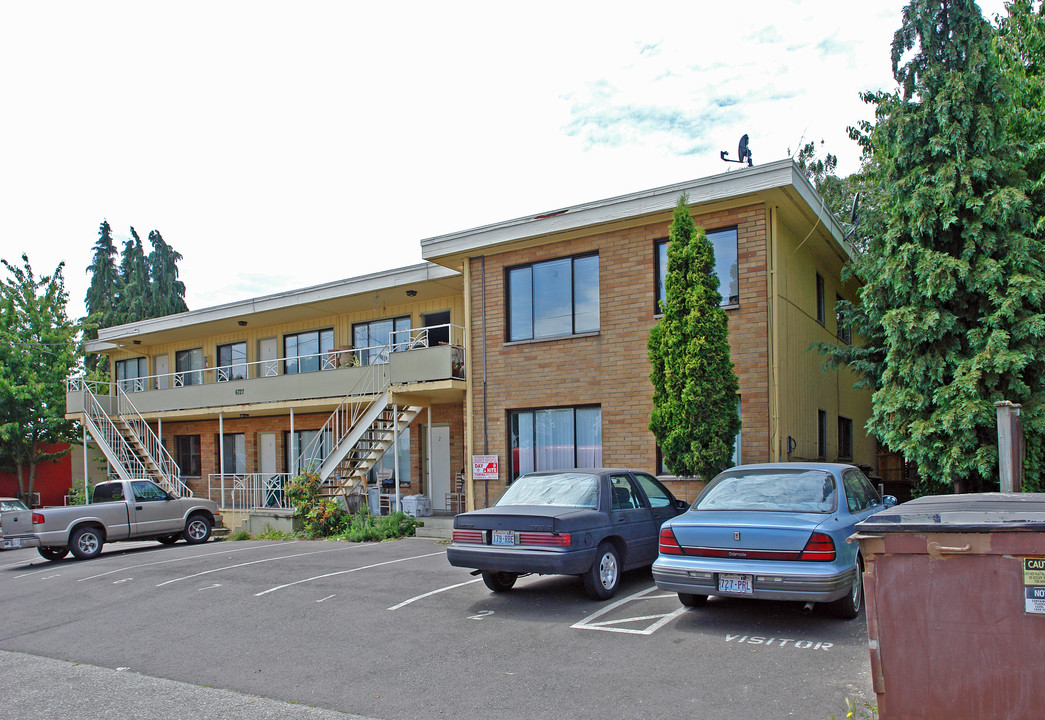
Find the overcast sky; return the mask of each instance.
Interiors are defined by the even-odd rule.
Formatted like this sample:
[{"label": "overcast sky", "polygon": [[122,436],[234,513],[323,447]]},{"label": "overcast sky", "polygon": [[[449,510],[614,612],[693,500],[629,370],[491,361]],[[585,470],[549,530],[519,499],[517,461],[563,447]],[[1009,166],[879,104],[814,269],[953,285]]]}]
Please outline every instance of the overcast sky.
[{"label": "overcast sky", "polygon": [[[858,98],[859,91],[893,87],[888,53],[904,0],[725,2],[544,2],[510,3],[354,2],[48,2],[5,0],[0,6],[0,128],[0,257],[14,263],[26,251],[36,274],[46,274],[63,260],[72,317],[82,316],[93,245],[102,219],[109,220],[120,248],[132,225],[144,240],[154,228],[184,257],[179,266],[190,310],[421,262],[420,239],[727,171],[718,151],[736,156],[739,136],[748,133],[755,164],[786,158],[804,142],[824,140],[845,174],[857,168],[858,152],[845,127],[873,114]],[[981,0],[985,16],[1003,11],[1001,0]]]}]

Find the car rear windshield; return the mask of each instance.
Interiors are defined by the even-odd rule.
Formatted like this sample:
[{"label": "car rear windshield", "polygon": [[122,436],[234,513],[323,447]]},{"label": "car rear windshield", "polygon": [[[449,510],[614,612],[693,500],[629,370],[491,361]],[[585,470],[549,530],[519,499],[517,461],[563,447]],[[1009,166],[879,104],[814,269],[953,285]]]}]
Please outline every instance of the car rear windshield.
[{"label": "car rear windshield", "polygon": [[831,474],[816,470],[800,471],[756,471],[727,475],[716,480],[694,506],[695,510],[748,510],[828,513],[835,509],[837,497],[835,482]]},{"label": "car rear windshield", "polygon": [[502,497],[496,502],[496,506],[517,505],[542,505],[587,508],[597,508],[597,497],[598,477],[589,474],[577,473],[563,473],[547,475],[525,475],[514,481]]}]

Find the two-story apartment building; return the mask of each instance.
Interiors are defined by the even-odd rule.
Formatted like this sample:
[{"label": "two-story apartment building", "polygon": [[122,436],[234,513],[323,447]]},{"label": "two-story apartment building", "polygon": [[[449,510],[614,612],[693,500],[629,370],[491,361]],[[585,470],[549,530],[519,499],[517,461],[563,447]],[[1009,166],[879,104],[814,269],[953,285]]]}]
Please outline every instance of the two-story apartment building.
[{"label": "two-story apartment building", "polygon": [[[111,355],[115,383],[90,393],[74,382],[69,395],[69,416],[88,419],[92,402],[97,404],[91,435],[104,444],[103,417],[117,417],[116,434],[129,436],[127,417],[136,416],[156,437],[158,457],[166,454],[193,492],[253,506],[278,505],[284,479],[310,463],[333,482],[353,477],[353,490],[395,474],[406,494],[425,493],[436,510],[451,510],[462,469],[468,506],[492,505],[515,476],[533,469],[569,466],[633,466],[668,475],[647,425],[652,405],[646,342],[663,294],[668,226],[679,195],[686,193],[692,214],[713,241],[739,387],[742,424],[736,460],[746,462],[820,458],[875,465],[875,444],[864,431],[871,400],[846,370],[826,370],[813,342],[849,342],[833,311],[837,299],[854,295],[838,278],[850,253],[838,225],[792,160],[785,160],[420,241],[425,264],[103,330],[87,349]],[[475,455],[497,456],[500,475],[494,480],[473,481],[470,460]],[[680,496],[692,499],[702,484],[691,480],[669,479]],[[133,438],[122,454],[141,455]]]}]

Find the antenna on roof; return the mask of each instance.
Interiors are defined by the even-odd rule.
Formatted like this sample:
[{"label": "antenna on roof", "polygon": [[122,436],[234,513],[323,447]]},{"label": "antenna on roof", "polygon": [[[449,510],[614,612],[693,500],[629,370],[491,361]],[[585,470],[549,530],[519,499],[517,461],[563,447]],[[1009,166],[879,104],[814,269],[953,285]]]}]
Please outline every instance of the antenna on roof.
[{"label": "antenna on roof", "polygon": [[728,151],[720,151],[720,157],[723,161],[728,162],[742,163],[746,162],[750,168],[752,165],[752,154],[749,148],[749,136],[745,133],[739,141],[738,152],[739,159],[733,160],[728,158]]}]

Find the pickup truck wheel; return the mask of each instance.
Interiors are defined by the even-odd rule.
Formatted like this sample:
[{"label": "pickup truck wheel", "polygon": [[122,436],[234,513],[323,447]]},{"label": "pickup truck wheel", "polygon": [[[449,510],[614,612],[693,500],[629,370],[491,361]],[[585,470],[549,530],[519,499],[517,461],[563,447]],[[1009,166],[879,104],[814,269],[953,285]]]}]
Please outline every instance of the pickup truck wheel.
[{"label": "pickup truck wheel", "polygon": [[104,541],[100,529],[93,527],[84,527],[74,531],[70,538],[70,549],[74,556],[80,559],[90,559],[98,556],[101,552]]},{"label": "pickup truck wheel", "polygon": [[166,535],[155,538],[161,543],[167,545],[172,545],[176,543],[180,536],[176,534],[172,535]]},{"label": "pickup truck wheel", "polygon": [[69,552],[69,548],[59,547],[42,547],[38,547],[38,553],[44,558],[50,561],[58,561],[64,558]]},{"label": "pickup truck wheel", "polygon": [[212,528],[211,523],[205,516],[199,515],[194,515],[189,518],[183,536],[188,544],[197,544],[206,542],[210,537]]}]

